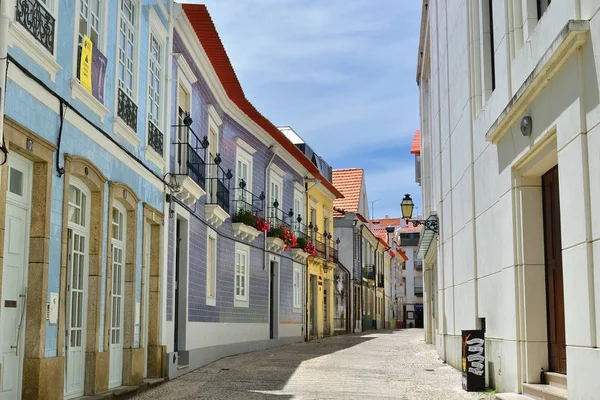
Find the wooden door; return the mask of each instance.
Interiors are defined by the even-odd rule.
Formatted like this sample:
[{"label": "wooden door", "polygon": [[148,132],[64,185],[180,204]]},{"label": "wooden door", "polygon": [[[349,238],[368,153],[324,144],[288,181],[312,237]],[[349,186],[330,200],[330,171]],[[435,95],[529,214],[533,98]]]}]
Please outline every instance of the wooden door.
[{"label": "wooden door", "polygon": [[544,243],[546,282],[546,294],[548,337],[549,365],[550,371],[566,374],[566,351],[565,328],[564,300],[560,216],[558,169],[557,165],[542,176],[542,191],[544,234]]}]

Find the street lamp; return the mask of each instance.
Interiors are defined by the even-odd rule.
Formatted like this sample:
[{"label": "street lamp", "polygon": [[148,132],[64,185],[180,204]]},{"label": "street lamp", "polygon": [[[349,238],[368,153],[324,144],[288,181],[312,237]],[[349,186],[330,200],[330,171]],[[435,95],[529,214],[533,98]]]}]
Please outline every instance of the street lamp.
[{"label": "street lamp", "polygon": [[407,224],[412,223],[414,227],[419,225],[423,225],[426,230],[430,230],[437,234],[438,232],[438,220],[436,216],[431,216],[425,220],[420,220],[412,219],[414,204],[409,194],[405,194],[401,204],[402,218],[406,220]]}]

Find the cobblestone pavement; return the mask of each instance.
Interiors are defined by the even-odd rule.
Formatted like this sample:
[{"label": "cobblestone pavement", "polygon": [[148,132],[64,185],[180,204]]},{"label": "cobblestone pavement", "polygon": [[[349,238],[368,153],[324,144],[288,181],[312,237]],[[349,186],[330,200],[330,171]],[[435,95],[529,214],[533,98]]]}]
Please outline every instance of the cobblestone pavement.
[{"label": "cobblestone pavement", "polygon": [[377,331],[362,334],[338,336],[305,343],[300,343],[224,358],[167,383],[141,395],[135,399],[310,399],[389,399],[424,400],[493,399],[494,395],[490,393],[466,393],[461,388],[461,373],[440,361],[434,347],[423,342],[423,331],[419,329],[393,331]]}]

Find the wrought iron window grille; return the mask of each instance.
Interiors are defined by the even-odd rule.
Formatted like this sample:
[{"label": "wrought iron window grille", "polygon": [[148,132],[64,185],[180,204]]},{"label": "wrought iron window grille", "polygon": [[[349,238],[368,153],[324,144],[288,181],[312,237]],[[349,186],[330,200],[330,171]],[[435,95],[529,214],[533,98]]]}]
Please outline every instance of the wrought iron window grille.
[{"label": "wrought iron window grille", "polygon": [[117,116],[121,118],[130,128],[137,132],[137,117],[138,107],[131,98],[127,95],[123,89],[119,87],[118,91],[118,95]]},{"label": "wrought iron window grille", "polygon": [[226,172],[220,165],[222,161],[219,153],[216,153],[214,157],[209,153],[209,159],[213,159],[213,162],[208,164],[208,176],[207,180],[208,186],[208,192],[206,204],[215,204],[222,208],[229,215],[230,207],[230,182],[233,174],[230,168]]},{"label": "wrought iron window grille", "polygon": [[49,11],[37,0],[17,0],[16,9],[16,19],[38,42],[52,54],[54,54],[55,24],[55,19]]},{"label": "wrought iron window grille", "polygon": [[183,121],[190,124],[180,124],[171,126],[175,129],[180,130],[181,135],[178,137],[186,137],[187,140],[173,143],[176,157],[174,168],[174,175],[182,175],[187,176],[193,180],[200,187],[205,191],[205,178],[206,164],[204,160],[206,156],[206,150],[209,144],[206,136],[200,139],[191,128],[191,119]]},{"label": "wrought iron window grille", "polygon": [[148,133],[148,145],[158,154],[162,157],[163,155],[163,133],[159,129],[153,122],[149,120]]}]

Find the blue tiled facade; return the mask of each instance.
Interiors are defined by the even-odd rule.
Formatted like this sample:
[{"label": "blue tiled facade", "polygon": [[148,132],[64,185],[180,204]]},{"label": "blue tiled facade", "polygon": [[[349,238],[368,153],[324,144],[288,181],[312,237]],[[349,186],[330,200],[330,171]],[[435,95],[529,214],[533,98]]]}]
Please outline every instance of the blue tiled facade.
[{"label": "blue tiled facade", "polygon": [[[55,166],[57,157],[60,165],[64,165],[64,154],[83,157],[96,167],[108,180],[104,188],[104,211],[101,270],[103,279],[101,288],[99,353],[109,351],[104,347],[105,315],[107,311],[106,298],[107,255],[108,251],[107,228],[109,224],[109,182],[122,183],[130,187],[140,199],[135,214],[137,218],[137,241],[134,248],[127,251],[136,251],[135,276],[135,302],[141,302],[143,218],[143,203],[163,212],[164,206],[164,190],[160,184],[163,175],[160,167],[146,160],[146,116],[147,90],[146,73],[139,72],[148,70],[148,50],[149,14],[154,11],[166,30],[168,17],[156,3],[160,1],[169,9],[168,1],[161,0],[137,2],[141,13],[139,20],[137,45],[139,49],[137,71],[139,78],[136,100],[138,107],[138,136],[141,144],[134,146],[113,131],[116,108],[115,100],[118,12],[119,0],[107,1],[105,19],[102,23],[102,33],[106,32],[105,43],[100,49],[108,59],[104,90],[104,105],[110,112],[102,119],[84,103],[71,97],[71,81],[75,78],[73,69],[75,52],[76,6],[79,2],[68,0],[56,0],[55,7],[58,12],[56,16],[55,59],[60,68],[53,81],[48,72],[17,44],[9,49],[9,70],[22,70],[32,74],[34,78],[24,77],[16,83],[8,77],[5,112],[6,116],[50,143],[57,144],[60,123],[59,106],[43,103],[23,82],[33,85],[35,78],[48,88],[38,90],[47,98],[62,99],[71,106],[65,108],[67,117],[72,117],[77,111],[90,122],[83,122],[86,132],[71,123],[68,118],[64,122],[59,152],[55,152],[52,166],[50,232],[48,276],[48,301],[51,293],[61,293],[61,260],[62,254],[64,177],[60,177]],[[47,321],[43,354],[48,358],[64,356],[64,349],[58,347],[58,326]],[[121,149],[130,152],[137,160],[127,156],[125,151],[112,152],[100,144],[115,141]],[[134,348],[140,347],[140,327],[136,324],[134,335]],[[152,175],[153,184],[147,177]]]}]

